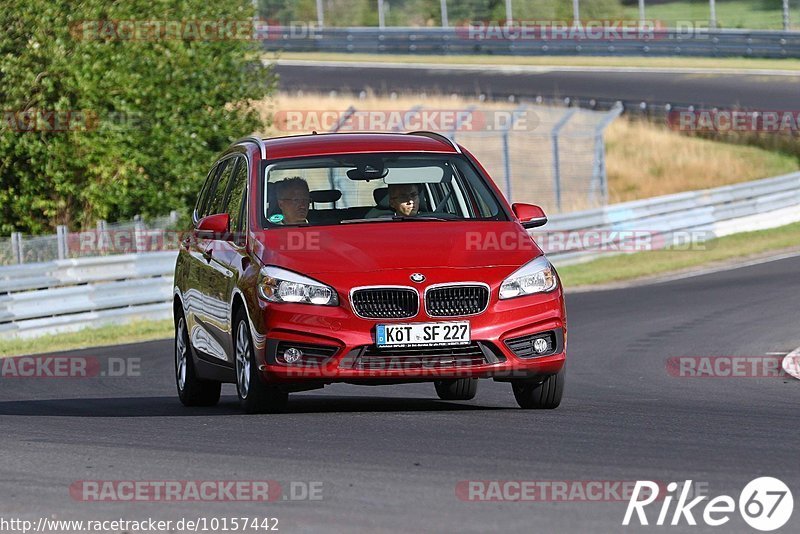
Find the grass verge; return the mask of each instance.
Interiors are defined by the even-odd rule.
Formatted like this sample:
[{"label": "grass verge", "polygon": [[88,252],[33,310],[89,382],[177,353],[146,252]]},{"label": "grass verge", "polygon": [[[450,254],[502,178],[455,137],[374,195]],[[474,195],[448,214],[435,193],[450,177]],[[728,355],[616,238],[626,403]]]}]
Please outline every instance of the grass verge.
[{"label": "grass verge", "polygon": [[605,257],[582,264],[561,267],[558,271],[566,288],[596,285],[631,280],[708,266],[733,260],[746,258],[798,247],[800,243],[800,222],[771,229],[741,233],[710,240],[705,245],[705,250],[669,250],[651,251]]},{"label": "grass verge", "polygon": [[[783,23],[780,1],[769,2],[754,0],[721,0],[716,3],[716,13],[719,27],[729,29],[734,28],[783,30]],[[692,21],[705,23],[709,17],[709,1],[684,0],[646,4],[646,15],[647,19],[660,21],[671,27],[682,21],[684,23]],[[637,20],[639,16],[638,6],[635,2],[624,7],[625,18],[629,20]]]},{"label": "grass verge", "polygon": [[170,319],[160,321],[138,321],[123,325],[112,325],[96,328],[88,328],[69,333],[50,335],[29,339],[10,339],[0,340],[0,357],[47,353],[54,352],[104,346],[116,345],[171,338],[173,334],[173,323]]},{"label": "grass verge", "polygon": [[[794,59],[722,58],[650,57],[623,57],[541,56],[452,55],[357,54],[337,53],[318,53],[284,52],[278,55],[278,59],[320,61],[342,61],[376,63],[429,63],[449,65],[479,65],[492,66],[496,65],[558,67],[591,67],[668,68],[719,69],[764,70],[777,70],[800,71],[800,60]],[[276,55],[266,55],[265,60],[276,60]]]}]

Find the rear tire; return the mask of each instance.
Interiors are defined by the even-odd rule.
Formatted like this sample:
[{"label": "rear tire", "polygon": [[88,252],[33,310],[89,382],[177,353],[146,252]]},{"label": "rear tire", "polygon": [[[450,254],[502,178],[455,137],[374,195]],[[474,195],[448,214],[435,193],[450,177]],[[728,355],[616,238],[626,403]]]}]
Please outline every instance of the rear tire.
[{"label": "rear tire", "polygon": [[562,398],[565,382],[565,366],[556,374],[550,375],[540,382],[535,383],[520,381],[512,382],[512,387],[515,398],[519,406],[524,409],[553,409],[559,406]]},{"label": "rear tire", "polygon": [[246,315],[241,311],[236,317],[234,322],[235,328],[234,350],[235,354],[237,385],[237,392],[241,406],[247,414],[265,413],[279,413],[285,411],[288,403],[288,392],[278,386],[263,382],[259,372]]},{"label": "rear tire", "polygon": [[461,379],[434,381],[434,383],[437,395],[443,400],[470,400],[474,398],[477,392],[478,378],[463,378]]},{"label": "rear tire", "polygon": [[182,313],[176,317],[176,324],[174,348],[175,356],[175,378],[179,399],[184,406],[214,406],[219,402],[221,390],[221,382],[202,380],[197,377],[192,355],[192,351],[185,319]]}]

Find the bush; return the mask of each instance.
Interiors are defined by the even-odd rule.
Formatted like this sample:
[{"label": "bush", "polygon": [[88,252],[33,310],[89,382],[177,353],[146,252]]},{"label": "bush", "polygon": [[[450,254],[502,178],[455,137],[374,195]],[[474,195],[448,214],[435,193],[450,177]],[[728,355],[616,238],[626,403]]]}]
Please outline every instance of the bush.
[{"label": "bush", "polygon": [[[238,28],[245,29],[253,15],[252,1],[162,0],[5,0],[0,16],[0,95],[4,117],[0,129],[0,234],[16,231],[35,233],[52,230],[59,223],[75,228],[101,218],[111,221],[139,214],[151,216],[190,206],[214,156],[234,139],[249,134],[265,126],[247,102],[264,98],[274,86],[272,73],[258,61],[259,43],[251,38],[205,38],[190,34],[194,21],[237,21]],[[122,26],[109,21],[167,21],[183,21],[178,34],[127,40]],[[39,115],[39,127],[31,128],[26,119]],[[53,111],[63,124],[53,128]]]}]

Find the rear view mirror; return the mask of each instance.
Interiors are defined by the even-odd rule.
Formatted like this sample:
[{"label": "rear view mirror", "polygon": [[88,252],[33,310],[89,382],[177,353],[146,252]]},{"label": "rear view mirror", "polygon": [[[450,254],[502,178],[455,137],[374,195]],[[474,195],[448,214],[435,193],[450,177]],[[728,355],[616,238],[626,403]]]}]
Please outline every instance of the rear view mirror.
[{"label": "rear view mirror", "polygon": [[372,161],[365,161],[360,163],[353,169],[348,170],[346,173],[349,179],[354,180],[370,181],[380,179],[385,177],[389,171],[384,166],[383,161],[379,159],[376,159]]},{"label": "rear view mirror", "polygon": [[514,203],[512,206],[512,210],[524,228],[528,229],[540,227],[546,224],[548,220],[542,208],[538,206],[524,203]]},{"label": "rear view mirror", "polygon": [[228,240],[230,218],[228,213],[209,215],[203,218],[199,221],[195,232],[198,238],[214,240]]}]

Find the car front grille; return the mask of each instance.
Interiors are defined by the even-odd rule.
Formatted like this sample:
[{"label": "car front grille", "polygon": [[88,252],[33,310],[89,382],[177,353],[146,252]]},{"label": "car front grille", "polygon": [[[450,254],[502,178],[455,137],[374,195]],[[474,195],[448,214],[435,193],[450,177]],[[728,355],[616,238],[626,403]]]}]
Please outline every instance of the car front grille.
[{"label": "car front grille", "polygon": [[358,289],[353,292],[351,297],[354,310],[358,316],[369,319],[401,319],[415,317],[419,310],[419,297],[416,291],[410,288],[388,288],[372,288]]},{"label": "car front grille", "polygon": [[432,317],[454,317],[478,314],[485,310],[488,305],[489,295],[489,289],[482,285],[452,285],[436,287],[428,290],[425,296],[426,313]]}]

